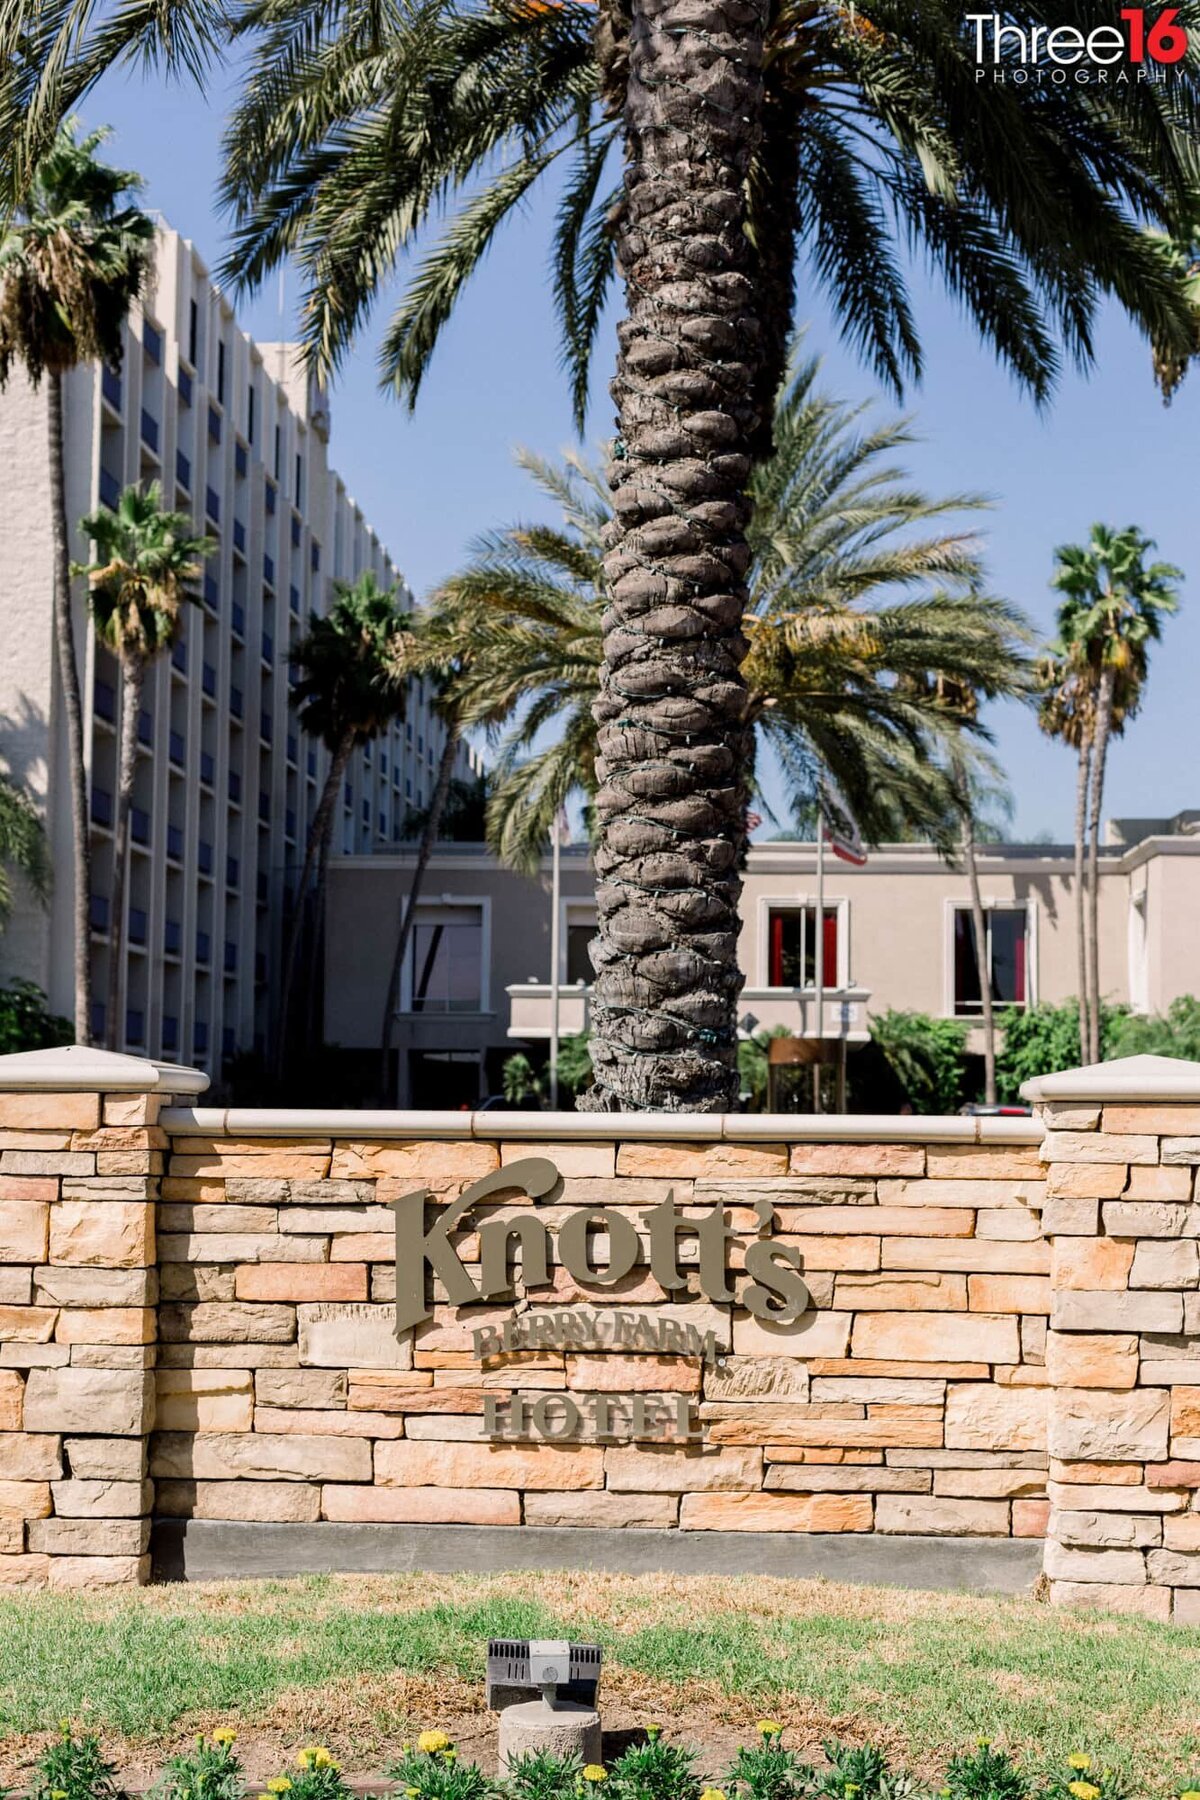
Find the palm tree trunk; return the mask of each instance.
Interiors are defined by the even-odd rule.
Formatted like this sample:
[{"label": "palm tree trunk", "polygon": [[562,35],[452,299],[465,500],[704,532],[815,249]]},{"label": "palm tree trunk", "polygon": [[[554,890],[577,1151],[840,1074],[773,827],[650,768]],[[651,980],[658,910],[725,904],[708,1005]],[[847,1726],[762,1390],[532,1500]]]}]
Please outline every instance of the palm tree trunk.
[{"label": "palm tree trunk", "polygon": [[1090,962],[1087,938],[1087,911],[1085,885],[1085,848],[1092,759],[1091,742],[1089,737],[1080,744],[1078,754],[1073,863],[1077,946],[1077,975],[1079,1014],[1080,1061],[1085,1066],[1090,1061]]},{"label": "palm tree trunk", "polygon": [[121,969],[125,939],[125,895],[129,858],[130,824],[138,745],[138,729],[145,670],[142,658],[127,653],[121,660],[121,727],[118,777],[114,826],[114,856],[110,903],[107,999],[105,1015],[105,1045],[110,1050],[117,1049],[121,1035],[120,1029]]},{"label": "palm tree trunk", "polygon": [[620,427],[608,475],[616,515],[606,537],[604,662],[596,707],[599,841],[596,856],[599,932],[592,1016],[593,1108],[725,1111],[736,1101],[739,864],[746,832],[747,691],[741,676],[749,504],[746,490],[757,421],[755,385],[761,340],[753,253],[746,234],[745,177],[762,123],[763,0],[631,0],[625,113],[626,167],[618,251],[628,293],[614,385]]},{"label": "palm tree trunk", "polygon": [[984,1039],[984,1101],[989,1107],[996,1104],[996,1059],[995,1016],[986,941],[986,923],[979,885],[973,814],[968,804],[963,813],[962,848],[963,862],[968,881],[972,922],[980,979],[982,1016]]},{"label": "palm tree trunk", "polygon": [[294,984],[303,932],[304,901],[312,871],[323,845],[327,847],[345,771],[354,747],[354,733],[346,733],[334,753],[307,841],[305,857],[295,895],[285,945],[274,1063],[274,1073],[278,1079],[283,1074],[292,988]]},{"label": "palm tree trunk", "polygon": [[47,375],[51,515],[54,567],[53,618],[58,674],[66,719],[73,847],[74,985],[75,1042],[83,1044],[91,1043],[91,965],[90,926],[91,854],[81,692],[71,614],[70,537],[66,503],[62,379],[58,373]]},{"label": "palm tree trunk", "polygon": [[436,841],[449,792],[461,736],[461,726],[454,717],[446,723],[446,735],[434,788],[402,917],[388,981],[381,1029],[379,1086],[380,1104],[386,1106],[394,1099],[390,1082],[390,1054],[403,965],[411,935],[417,906]]},{"label": "palm tree trunk", "polygon": [[1102,671],[1099,689],[1092,772],[1088,859],[1089,969],[1090,1004],[1089,1060],[1095,1063],[1101,1060],[1101,1002],[1098,915],[1099,836],[1102,811],[1107,749],[1110,740],[1115,686],[1115,672],[1107,664]]}]

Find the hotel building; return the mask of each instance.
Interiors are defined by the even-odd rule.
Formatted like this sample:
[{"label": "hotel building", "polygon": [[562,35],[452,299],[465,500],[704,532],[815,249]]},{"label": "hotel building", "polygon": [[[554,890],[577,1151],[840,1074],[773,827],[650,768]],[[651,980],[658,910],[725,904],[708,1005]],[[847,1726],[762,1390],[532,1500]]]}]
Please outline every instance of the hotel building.
[{"label": "hotel building", "polygon": [[[402,578],[328,461],[330,410],[291,345],[253,342],[188,240],[162,226],[150,280],[128,323],[121,369],[81,366],[64,383],[68,518],[74,523],[131,484],[160,481],[166,504],[185,512],[215,543],[173,654],[149,670],[139,724],[118,1047],[219,1072],[223,1060],[268,1043],[286,907],[328,762],[324,747],[303,735],[289,703],[289,649],[330,602],[332,585],[372,569],[385,586]],[[54,669],[51,604],[53,582],[46,397],[17,375],[0,399],[0,460],[7,492],[0,518],[0,620],[6,652],[0,665],[0,758],[44,807],[56,880],[48,908],[21,895],[0,944],[0,974],[36,980],[55,1011],[72,1016],[72,864],[66,730]],[[92,836],[91,940],[94,1038],[105,1032],[120,697],[119,667],[89,629],[83,582],[74,593]],[[442,741],[427,683],[412,683],[406,719],[355,756],[346,777],[334,853],[364,856],[398,845],[407,808],[427,802]],[[89,547],[76,528],[71,554],[85,562]],[[474,766],[464,750],[460,774]]]}]

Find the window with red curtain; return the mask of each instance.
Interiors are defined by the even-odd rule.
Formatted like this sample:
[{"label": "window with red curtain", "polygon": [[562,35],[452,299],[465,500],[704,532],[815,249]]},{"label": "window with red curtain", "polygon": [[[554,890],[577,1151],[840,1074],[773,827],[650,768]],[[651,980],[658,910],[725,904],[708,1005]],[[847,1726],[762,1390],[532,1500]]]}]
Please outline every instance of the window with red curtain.
[{"label": "window with red curtain", "polygon": [[[811,987],[815,985],[815,930],[816,908],[771,908],[769,914],[768,941],[768,982],[771,987]],[[824,911],[823,979],[826,986],[836,986],[838,979],[838,908],[828,906]]]},{"label": "window with red curtain", "polygon": [[[996,1005],[1026,1005],[1028,997],[1028,913],[1025,907],[1007,907],[985,910],[986,950],[991,998]],[[959,1015],[974,1016],[982,1011],[980,964],[976,949],[972,916],[968,909],[956,908],[954,919],[954,1012]]]}]

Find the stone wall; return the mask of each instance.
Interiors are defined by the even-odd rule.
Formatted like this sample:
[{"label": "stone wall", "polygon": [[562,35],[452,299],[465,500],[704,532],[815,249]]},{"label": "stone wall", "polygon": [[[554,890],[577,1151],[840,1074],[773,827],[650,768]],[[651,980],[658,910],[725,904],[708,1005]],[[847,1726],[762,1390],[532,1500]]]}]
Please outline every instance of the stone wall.
[{"label": "stone wall", "polygon": [[[1194,1101],[1160,1097],[1166,1076],[1120,1064],[1039,1084],[1039,1120],[534,1119],[520,1116],[232,1114],[169,1104],[203,1078],[95,1053],[50,1052],[0,1061],[0,1582],[61,1585],[148,1580],[150,1519],[305,1525],[639,1528],[687,1534],[765,1532],[914,1540],[1043,1538],[1052,1597],[1195,1619],[1200,1589],[1200,1221],[1192,1190],[1200,1154],[1200,1069],[1191,1074]],[[424,1191],[417,1231],[435,1234],[447,1207],[487,1178],[414,1304],[429,1313],[397,1337],[397,1201]],[[797,1317],[778,1324],[761,1301],[764,1241],[808,1288]],[[70,1091],[62,1056],[86,1057],[97,1092]],[[652,1220],[670,1199],[675,1265],[662,1260]],[[496,1290],[498,1221],[514,1256],[510,1293]],[[726,1225],[718,1268],[694,1228],[717,1217]],[[1080,1099],[1071,1085],[1114,1085],[1117,1098]],[[546,1226],[554,1248],[544,1284],[535,1265]],[[459,1305],[446,1287],[465,1283],[489,1297]],[[565,1224],[592,1212],[570,1255]],[[633,1266],[609,1282],[623,1238]]]},{"label": "stone wall", "polygon": [[1197,1625],[1200,1621],[1200,1210],[1195,1195],[1200,1157],[1200,1101],[1154,1099],[1153,1078],[1132,1083],[1133,1100],[1115,1092],[1105,1103],[1085,1096],[1096,1084],[1081,1073],[1040,1082],[1048,1170],[1044,1228],[1052,1251],[1053,1307],[1047,1344],[1051,1507],[1044,1566],[1056,1602],[1093,1604]]}]

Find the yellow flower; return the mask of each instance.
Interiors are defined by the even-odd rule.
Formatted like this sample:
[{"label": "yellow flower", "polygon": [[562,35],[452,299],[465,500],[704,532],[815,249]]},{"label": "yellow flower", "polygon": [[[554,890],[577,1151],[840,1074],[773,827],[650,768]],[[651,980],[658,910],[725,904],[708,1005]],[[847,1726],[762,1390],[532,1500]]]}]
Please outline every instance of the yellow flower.
[{"label": "yellow flower", "polygon": [[52,1791],[51,1800],[68,1800],[68,1796],[66,1790],[57,1789]]},{"label": "yellow flower", "polygon": [[313,1756],[313,1766],[317,1768],[337,1768],[337,1763],[327,1748],[321,1746],[315,1748]]},{"label": "yellow flower", "polygon": [[236,1741],[237,1733],[232,1728],[222,1727],[215,1730],[212,1735],[214,1744],[224,1747],[228,1747]]},{"label": "yellow flower", "polygon": [[1089,1754],[1078,1752],[1070,1755],[1068,1759],[1069,1768],[1082,1772],[1090,1769],[1092,1760]]},{"label": "yellow flower", "polygon": [[290,1778],[286,1776],[280,1775],[269,1779],[265,1785],[268,1792],[278,1795],[284,1794],[291,1790],[293,1784]]},{"label": "yellow flower", "polygon": [[444,1762],[454,1762],[457,1758],[457,1750],[453,1748],[445,1749],[441,1754]]},{"label": "yellow flower", "polygon": [[645,1728],[647,1737],[650,1742],[654,1742],[661,1736],[663,1728],[660,1723],[655,1722],[647,1724]]},{"label": "yellow flower", "polygon": [[584,1766],[582,1773],[584,1780],[590,1783],[601,1783],[607,1779],[607,1772],[603,1765],[590,1763]]},{"label": "yellow flower", "polygon": [[980,1749],[986,1749],[990,1748],[992,1741],[989,1737],[977,1737],[977,1747]]},{"label": "yellow flower", "polygon": [[1200,1789],[1194,1788],[1190,1788],[1183,1791],[1180,1796],[1180,1800],[1200,1800]]},{"label": "yellow flower", "polygon": [[1095,1784],[1081,1780],[1068,1783],[1068,1792],[1074,1796],[1074,1800],[1099,1800],[1101,1790]]},{"label": "yellow flower", "polygon": [[763,1736],[768,1738],[782,1735],[783,1727],[777,1720],[766,1718],[756,1721],[756,1728]]},{"label": "yellow flower", "polygon": [[415,1787],[407,1787],[406,1792],[407,1800],[419,1800],[419,1790]]},{"label": "yellow flower", "polygon": [[417,1747],[421,1752],[432,1755],[449,1750],[451,1746],[451,1740],[445,1732],[440,1730],[430,1730],[420,1733],[417,1742]]},{"label": "yellow flower", "polygon": [[860,1784],[847,1783],[844,1787],[845,1800],[853,1800],[853,1796],[857,1795],[860,1791]]},{"label": "yellow flower", "polygon": [[704,1790],[700,1796],[700,1800],[727,1800],[722,1790],[715,1788],[709,1788]]}]

